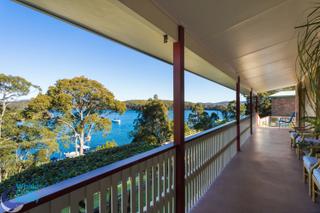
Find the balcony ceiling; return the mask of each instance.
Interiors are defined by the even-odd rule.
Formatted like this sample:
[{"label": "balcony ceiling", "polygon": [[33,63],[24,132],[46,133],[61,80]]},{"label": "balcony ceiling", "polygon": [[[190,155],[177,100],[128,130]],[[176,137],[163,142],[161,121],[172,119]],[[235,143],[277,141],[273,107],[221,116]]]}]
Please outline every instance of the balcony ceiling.
[{"label": "balcony ceiling", "polygon": [[[242,92],[246,93],[251,88],[259,92],[291,86],[296,84],[295,69],[297,35],[294,27],[302,23],[306,9],[313,6],[312,0],[204,0],[200,1],[188,0],[139,0],[139,2],[130,0],[38,0],[17,0],[22,3],[103,36],[117,41],[147,54],[172,64],[172,44],[177,38],[177,25],[185,26],[186,36],[185,65],[187,70],[228,87],[235,88],[235,78],[240,75],[242,83]],[[163,39],[164,34],[169,34],[169,41],[164,44]]]}]

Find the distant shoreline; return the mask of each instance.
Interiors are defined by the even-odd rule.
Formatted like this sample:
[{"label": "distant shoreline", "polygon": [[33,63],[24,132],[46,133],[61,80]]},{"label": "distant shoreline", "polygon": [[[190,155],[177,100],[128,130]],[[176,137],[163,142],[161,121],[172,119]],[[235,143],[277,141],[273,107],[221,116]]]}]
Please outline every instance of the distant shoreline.
[{"label": "distant shoreline", "polygon": [[[229,102],[230,101],[224,101],[226,102],[210,103],[211,102],[204,103],[198,102],[200,103],[189,102],[185,102],[185,110],[187,110],[191,109],[193,105],[198,104],[204,105],[203,106],[205,110],[211,110],[224,111]],[[141,107],[148,101],[143,99],[138,99],[136,100],[131,100],[123,101],[126,105],[127,109],[136,110],[141,110]],[[161,100],[167,107],[168,109],[172,109],[173,107],[173,101],[171,100]]]},{"label": "distant shoreline", "polygon": [[[225,101],[221,102],[213,103],[208,102],[202,103],[203,102],[199,102],[197,103],[203,105],[204,109],[207,110],[213,110],[222,111],[226,110],[227,104],[228,106],[229,101]],[[142,107],[147,101],[146,99],[138,99],[134,100],[129,100],[123,101],[126,105],[127,109],[133,110],[140,111]],[[15,101],[11,103],[10,102],[10,106],[17,109],[21,109],[25,108],[30,100],[18,100],[20,101]],[[167,109],[172,109],[173,107],[173,101],[171,100],[160,100],[169,108]],[[191,109],[194,104],[197,104],[194,102],[185,102],[185,108],[186,110]]]}]

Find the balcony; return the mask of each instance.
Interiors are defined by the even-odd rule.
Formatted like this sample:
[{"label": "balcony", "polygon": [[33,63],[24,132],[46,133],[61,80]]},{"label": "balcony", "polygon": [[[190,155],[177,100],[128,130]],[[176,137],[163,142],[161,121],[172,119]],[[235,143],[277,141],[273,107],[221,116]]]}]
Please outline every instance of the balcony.
[{"label": "balcony", "polygon": [[[45,212],[56,213],[75,212],[84,211],[89,213],[94,212],[156,212],[160,211],[171,212],[175,212],[175,198],[180,195],[176,193],[175,173],[176,161],[175,145],[171,143],[145,153],[129,158],[70,179],[18,198],[14,201],[24,203],[23,210],[29,213],[41,213]],[[186,139],[185,152],[185,188],[186,202],[185,211],[189,211],[195,206],[202,196],[206,196],[206,193],[214,182],[217,177],[222,173],[224,169],[237,153],[236,121],[234,121],[198,134]],[[246,117],[241,120],[240,124],[241,138],[241,147],[245,144],[250,136],[250,117]]]},{"label": "balcony", "polygon": [[[244,118],[240,122],[241,132],[241,152],[237,155],[235,121],[193,136],[186,139],[185,160],[186,175],[185,180],[186,212],[238,212],[243,209],[247,212],[263,212],[262,209],[268,211],[272,208],[274,212],[320,212],[319,204],[314,204],[308,196],[307,185],[302,184],[302,165],[289,145],[288,129],[270,128],[255,128],[254,134],[250,137],[250,119]],[[30,213],[48,212],[53,213],[78,212],[82,209],[86,212],[162,212],[175,212],[175,200],[177,195],[175,189],[175,147],[172,143],[145,153],[115,163],[23,196],[16,199],[16,201],[25,203],[23,209]]]},{"label": "balcony", "polygon": [[[208,1],[201,7],[194,1],[142,1],[139,5],[133,1],[119,0],[93,1],[91,5],[84,1],[59,1],[17,0],[18,2],[99,35],[108,38],[173,65],[174,113],[174,142],[155,149],[106,166],[17,198],[13,201],[23,203],[22,211],[30,213],[58,213],[155,212],[288,212],[320,212],[320,206],[311,202],[306,185],[302,182],[302,165],[290,148],[288,129],[256,127],[254,100],[257,93],[290,86],[302,87],[295,74],[296,47],[295,26],[301,21],[300,16],[308,6],[309,1],[249,1]],[[185,139],[183,118],[184,108],[184,73],[186,69],[202,77],[236,90],[236,121],[230,122],[216,128],[208,130]],[[240,92],[250,97],[250,116],[240,119]],[[306,95],[300,90],[297,96],[297,123],[300,123],[302,112],[307,108],[300,106]]]}]

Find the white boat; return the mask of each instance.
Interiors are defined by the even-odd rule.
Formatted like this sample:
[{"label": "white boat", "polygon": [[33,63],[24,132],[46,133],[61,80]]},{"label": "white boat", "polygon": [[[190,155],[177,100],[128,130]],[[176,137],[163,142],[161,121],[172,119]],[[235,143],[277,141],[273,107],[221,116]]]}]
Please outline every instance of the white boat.
[{"label": "white boat", "polygon": [[79,156],[79,152],[67,152],[63,154],[66,156],[64,157],[69,158],[74,158]]},{"label": "white boat", "polygon": [[112,122],[114,123],[121,124],[121,120],[119,119],[113,119]]}]

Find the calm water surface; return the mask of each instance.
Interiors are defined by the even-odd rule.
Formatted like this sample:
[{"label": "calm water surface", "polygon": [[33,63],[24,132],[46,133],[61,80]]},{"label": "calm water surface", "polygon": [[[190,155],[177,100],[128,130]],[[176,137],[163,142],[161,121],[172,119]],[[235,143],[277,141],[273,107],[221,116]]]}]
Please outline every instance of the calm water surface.
[{"label": "calm water surface", "polygon": [[[133,129],[133,124],[138,115],[138,112],[133,110],[127,110],[124,114],[120,115],[115,113],[108,115],[109,120],[116,119],[120,119],[122,124],[112,123],[112,129],[105,135],[101,132],[96,132],[92,134],[91,142],[88,144],[93,151],[97,146],[104,145],[108,141],[114,140],[119,146],[131,143],[133,137],[130,137],[130,133]],[[69,152],[75,150],[74,145],[67,146],[69,147],[63,146],[60,142],[60,152],[54,154],[55,157],[62,158],[64,152]],[[205,110],[210,114],[214,111],[222,120],[222,114],[220,111],[210,110]],[[192,110],[185,110],[185,121],[187,121],[188,117]],[[173,112],[171,109],[168,114],[169,119],[173,119]]]}]

